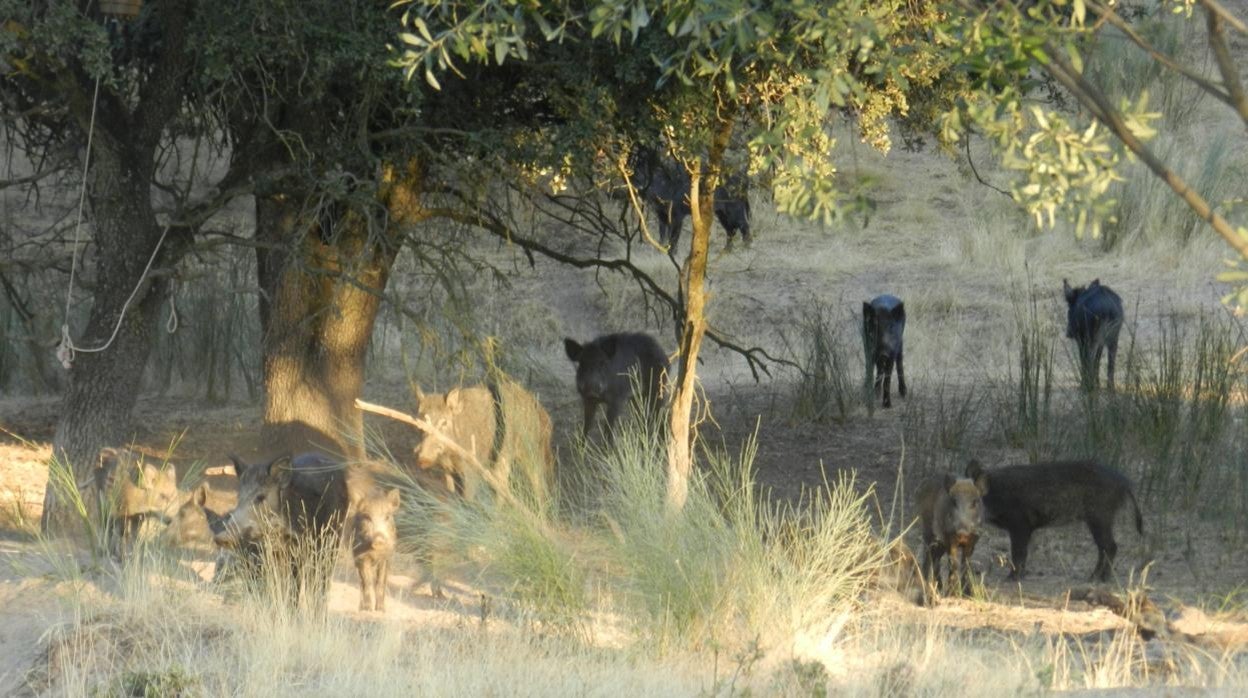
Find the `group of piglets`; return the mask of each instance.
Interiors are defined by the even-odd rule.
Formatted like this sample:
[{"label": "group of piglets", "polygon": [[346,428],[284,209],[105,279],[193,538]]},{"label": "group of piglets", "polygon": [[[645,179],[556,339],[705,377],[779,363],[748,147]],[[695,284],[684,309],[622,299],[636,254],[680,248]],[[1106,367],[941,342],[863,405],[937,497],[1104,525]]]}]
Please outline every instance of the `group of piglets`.
[{"label": "group of piglets", "polygon": [[306,453],[252,465],[232,456],[239,484],[237,506],[223,515],[208,507],[211,491],[206,481],[188,493],[178,491],[175,466],[130,449],[104,448],[89,483],[97,499],[98,510],[104,514],[110,550],[119,560],[133,548],[146,520],[166,525],[159,533],[160,541],[179,547],[216,546],[218,576],[236,563],[257,563],[265,536],[291,540],[309,535],[314,542],[335,546],[347,536],[360,580],[362,610],[384,611],[389,564],[398,542],[395,516],[400,504],[400,489],[380,487],[364,470],[352,468],[319,453]]}]

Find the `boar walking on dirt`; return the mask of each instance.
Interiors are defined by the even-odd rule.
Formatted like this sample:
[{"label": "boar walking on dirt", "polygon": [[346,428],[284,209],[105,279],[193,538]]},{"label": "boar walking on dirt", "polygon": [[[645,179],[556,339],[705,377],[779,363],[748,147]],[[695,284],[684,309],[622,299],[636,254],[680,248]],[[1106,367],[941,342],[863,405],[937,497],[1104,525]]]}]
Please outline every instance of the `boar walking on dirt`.
[{"label": "boar walking on dirt", "polygon": [[395,514],[400,504],[400,492],[396,487],[383,491],[375,487],[355,499],[350,520],[351,547],[355,565],[360,579],[361,599],[359,609],[363,611],[384,611],[389,566],[395,550],[397,541]]},{"label": "boar walking on dirt", "polygon": [[[522,472],[531,496],[539,503],[546,500],[554,475],[554,458],[552,446],[552,425],[549,415],[535,396],[513,381],[500,379],[486,384],[454,389],[446,393],[424,393],[417,388],[415,392],[420,417],[436,430],[437,434],[426,434],[417,449],[417,464],[421,469],[438,468],[453,478],[456,493],[469,500],[476,500],[484,476],[472,461],[489,471],[490,478],[501,485],[512,485],[511,471],[518,467]],[[461,449],[472,455],[471,459],[445,442],[448,438]]]},{"label": "boar walking on dirt", "polygon": [[172,464],[159,462],[129,449],[103,448],[94,470],[92,484],[96,493],[99,510],[106,518],[109,535],[109,546],[113,555],[120,558],[125,550],[132,544],[146,519],[155,519],[168,524],[177,507],[178,494],[175,469]]},{"label": "boar walking on dirt", "polygon": [[267,544],[272,555],[289,560],[298,593],[308,593],[313,600],[323,600],[328,590],[328,578],[340,541],[349,504],[344,465],[320,453],[305,453],[293,457],[285,455],[262,464],[248,464],[231,455],[239,481],[238,504],[223,520],[214,538],[217,545],[240,553],[249,564],[259,564],[255,558]]},{"label": "boar walking on dirt", "polygon": [[[669,369],[668,358],[654,338],[643,333],[621,333],[601,336],[584,345],[565,337],[565,353],[576,366],[576,385],[583,404],[583,434],[588,437],[599,405],[606,405],[607,438],[612,440],[617,423],[632,401],[637,400],[651,416],[658,411],[662,403],[663,382]],[[642,391],[640,395],[634,395],[635,381]]]},{"label": "boar walking on dirt", "polygon": [[882,407],[891,408],[891,378],[895,366],[897,374],[899,395],[904,398],[907,393],[904,370],[904,351],[903,342],[906,319],[904,303],[895,296],[881,295],[868,302],[863,302],[863,337],[867,383],[873,386],[876,397],[882,396]]},{"label": "boar walking on dirt", "polygon": [[1024,577],[1030,539],[1036,529],[1081,521],[1087,525],[1098,550],[1097,563],[1091,575],[1092,580],[1108,581],[1117,549],[1112,529],[1117,512],[1128,499],[1132,504],[1137,532],[1143,534],[1143,520],[1130,480],[1118,471],[1094,461],[1055,462],[1007,466],[985,470],[977,460],[970,460],[965,474],[974,479],[986,478],[987,489],[983,499],[986,522],[1007,531],[1010,537],[1012,568],[1009,578],[1016,580]]},{"label": "boar walking on dirt", "polygon": [[[959,580],[962,594],[969,594],[971,590],[971,574],[970,563],[984,518],[983,497],[989,488],[986,479],[980,472],[976,478],[960,478],[950,475],[924,482],[916,492],[916,508],[919,513],[925,550],[924,573],[929,582],[952,590],[955,578]],[[947,554],[949,558],[948,585],[941,585],[940,562]]]},{"label": "boar walking on dirt", "polygon": [[1067,338],[1077,341],[1082,386],[1088,391],[1096,388],[1099,376],[1099,366],[1102,354],[1107,353],[1107,384],[1110,391],[1114,390],[1115,363],[1119,336],[1124,316],[1121,298],[1107,286],[1101,285],[1098,278],[1086,287],[1071,287],[1067,280],[1063,280],[1063,290],[1068,306]]}]

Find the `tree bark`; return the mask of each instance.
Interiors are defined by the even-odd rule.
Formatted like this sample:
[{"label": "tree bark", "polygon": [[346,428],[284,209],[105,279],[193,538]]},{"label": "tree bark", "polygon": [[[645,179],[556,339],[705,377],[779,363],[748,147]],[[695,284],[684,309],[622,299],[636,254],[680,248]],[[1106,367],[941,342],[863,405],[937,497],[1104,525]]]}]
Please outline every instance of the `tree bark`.
[{"label": "tree bark", "polygon": [[[186,246],[179,239],[166,237],[146,278],[142,274],[162,235],[149,198],[150,175],[141,152],[117,153],[98,148],[88,183],[94,230],[96,266],[96,287],[87,324],[83,333],[74,335],[74,344],[87,350],[108,346],[101,351],[78,352],[69,371],[69,381],[53,441],[53,456],[60,465],[70,467],[80,483],[98,458],[101,447],[124,445],[131,436],[131,419],[150,351],[158,315],[167,291],[169,277],[160,271],[176,264]],[[41,526],[46,532],[62,521],[60,494],[50,477],[45,493]],[[133,292],[135,297],[123,314],[123,308]]]},{"label": "tree bark", "polygon": [[364,384],[366,355],[382,296],[398,250],[397,226],[419,219],[420,170],[413,163],[403,173],[385,167],[377,196],[387,215],[370,219],[370,213],[350,210],[328,222],[312,220],[300,202],[282,194],[256,198],[257,240],[265,244],[258,246],[258,274],[261,291],[260,313],[263,336],[264,418],[260,439],[271,454],[314,450],[356,460],[364,456],[362,413],[354,406]]},{"label": "tree bark", "polygon": [[[35,61],[52,71],[38,77],[39,89],[50,89],[63,101],[85,141],[96,111],[86,188],[94,231],[96,286],[85,330],[72,338],[76,346],[104,350],[78,352],[69,371],[68,384],[53,441],[53,460],[71,469],[76,482],[82,482],[104,446],[123,445],[130,435],[131,419],[149,354],[156,320],[168,286],[167,270],[178,262],[188,248],[180,233],[169,232],[145,277],[144,272],[163,234],[156,219],[150,193],[155,174],[156,149],[182,105],[189,57],[183,51],[193,9],[191,1],[173,0],[163,4],[159,18],[162,41],[136,93],[122,95],[105,88],[93,106],[91,80],[80,65]],[[41,517],[41,529],[49,533],[68,519],[55,478],[48,478]]]},{"label": "tree bark", "polygon": [[688,497],[689,479],[693,468],[692,447],[697,435],[692,420],[697,380],[696,371],[698,356],[706,329],[705,308],[709,296],[704,289],[713,216],[713,200],[724,153],[732,133],[733,123],[725,120],[719,124],[710,147],[706,168],[699,165],[691,173],[691,248],[681,270],[681,285],[684,312],[679,347],[680,362],[672,400],[668,449],[667,506],[670,513],[682,511]]}]

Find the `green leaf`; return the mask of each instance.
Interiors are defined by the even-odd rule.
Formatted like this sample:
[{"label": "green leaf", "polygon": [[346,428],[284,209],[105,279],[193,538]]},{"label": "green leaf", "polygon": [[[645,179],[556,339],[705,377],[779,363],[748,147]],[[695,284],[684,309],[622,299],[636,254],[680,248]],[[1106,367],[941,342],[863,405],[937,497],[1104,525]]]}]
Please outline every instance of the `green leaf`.
[{"label": "green leaf", "polygon": [[420,47],[426,45],[426,43],[422,38],[417,36],[413,33],[399,33],[400,40],[407,44]]},{"label": "green leaf", "polygon": [[432,43],[433,39],[423,18],[417,16],[412,19],[412,24],[427,42]]}]

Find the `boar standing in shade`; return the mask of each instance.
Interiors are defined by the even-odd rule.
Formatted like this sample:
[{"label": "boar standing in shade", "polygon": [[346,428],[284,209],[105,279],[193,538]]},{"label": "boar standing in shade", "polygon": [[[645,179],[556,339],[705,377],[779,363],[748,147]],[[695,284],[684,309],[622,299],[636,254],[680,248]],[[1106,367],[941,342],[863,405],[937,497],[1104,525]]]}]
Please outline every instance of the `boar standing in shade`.
[{"label": "boar standing in shade", "polygon": [[864,350],[867,368],[867,382],[873,385],[875,396],[882,396],[882,407],[891,408],[891,376],[895,365],[897,374],[899,395],[904,398],[907,393],[904,372],[903,338],[906,320],[904,303],[893,295],[881,295],[868,302],[863,302],[863,332]]},{"label": "boar standing in shade", "polygon": [[144,522],[149,519],[155,519],[167,524],[178,505],[178,494],[175,467],[171,464],[158,462],[130,449],[103,448],[93,474],[93,483],[100,511],[106,516],[109,523],[109,546],[114,556],[120,558],[136,538]]},{"label": "boar standing in shade", "polygon": [[[632,186],[654,211],[659,223],[659,242],[670,245],[670,252],[675,252],[683,226],[684,219],[690,215],[691,180],[688,171],[676,161],[663,157],[653,148],[641,147],[633,151],[630,160]],[[749,179],[742,172],[721,177],[721,184],[714,191],[713,211],[727,235],[726,249],[732,250],[736,234],[740,233],[746,247],[751,244],[750,218],[751,212],[748,196]]]},{"label": "boar standing in shade", "polygon": [[1118,340],[1124,317],[1122,302],[1119,296],[1107,286],[1101,285],[1098,278],[1086,287],[1071,287],[1067,280],[1063,280],[1064,295],[1068,305],[1067,338],[1076,340],[1078,351],[1082,386],[1087,390],[1095,389],[1099,379],[1099,366],[1103,352],[1107,354],[1107,386],[1113,391]]},{"label": "boar standing in shade", "polygon": [[[552,421],[536,397],[514,381],[501,379],[475,386],[456,388],[444,394],[415,391],[419,415],[440,433],[467,452],[500,483],[511,484],[510,474],[514,467],[519,469],[532,497],[539,501],[545,501],[554,476],[554,458],[552,444]],[[470,460],[433,434],[426,434],[417,449],[417,464],[421,469],[438,468],[453,479],[455,492],[470,501],[477,498],[484,477]]]},{"label": "boar standing in shade", "polygon": [[[293,457],[286,455],[261,464],[248,464],[231,455],[239,481],[238,504],[223,520],[213,540],[217,545],[239,552],[244,563],[258,565],[257,556],[265,544],[269,545],[276,558],[289,559],[298,594],[305,594],[317,604],[324,601],[328,591],[329,575],[333,568],[321,569],[321,563],[330,564],[337,553],[349,505],[344,465],[320,453],[304,453]],[[303,559],[309,552],[314,559]],[[311,562],[315,567],[304,568]]]},{"label": "boar standing in shade", "polygon": [[395,487],[384,492],[375,487],[355,500],[350,523],[352,553],[360,580],[361,598],[359,609],[363,611],[384,611],[389,566],[395,550],[397,539],[395,516],[400,504],[400,491]]},{"label": "boar standing in shade", "polygon": [[1084,521],[1090,531],[1098,551],[1097,562],[1091,576],[1093,580],[1108,581],[1117,548],[1113,533],[1114,520],[1118,511],[1127,500],[1131,501],[1137,532],[1143,533],[1142,516],[1129,479],[1118,471],[1094,461],[1055,462],[1007,466],[987,470],[975,459],[968,463],[966,475],[976,480],[986,478],[987,487],[983,499],[986,522],[1007,531],[1010,537],[1012,567],[1009,579],[1017,580],[1024,577],[1030,539],[1035,530],[1051,526]]},{"label": "boar standing in shade", "polygon": [[[576,365],[576,383],[583,405],[583,433],[587,438],[599,405],[606,405],[607,437],[611,441],[618,421],[632,401],[636,400],[650,416],[656,414],[660,408],[663,384],[669,365],[666,355],[652,336],[639,333],[621,333],[601,336],[583,345],[569,338],[564,339],[566,356]],[[640,395],[634,395],[634,380],[642,391]]]},{"label": "boar standing in shade", "polygon": [[[983,498],[988,486],[981,472],[975,479],[959,478],[951,475],[929,480],[922,484],[916,493],[916,508],[919,513],[926,556],[924,562],[924,573],[929,582],[952,590],[955,579],[960,580],[960,590],[964,595],[971,592],[971,574],[970,563],[983,521]],[[949,558],[948,585],[943,585],[940,576],[940,562],[947,554]]]}]

